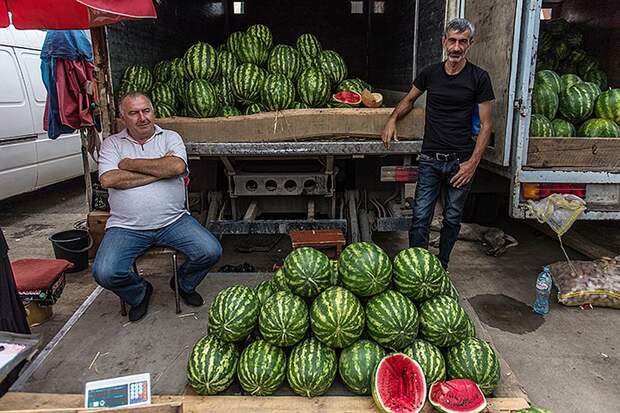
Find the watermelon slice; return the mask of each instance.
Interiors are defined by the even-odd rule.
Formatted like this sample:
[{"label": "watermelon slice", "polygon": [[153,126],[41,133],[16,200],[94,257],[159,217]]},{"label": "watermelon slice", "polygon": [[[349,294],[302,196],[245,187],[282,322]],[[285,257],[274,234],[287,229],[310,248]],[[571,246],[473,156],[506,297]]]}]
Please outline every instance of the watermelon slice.
[{"label": "watermelon slice", "polygon": [[332,97],[333,100],[340,103],[344,103],[352,106],[356,106],[360,104],[362,100],[361,94],[354,91],[342,91],[335,93]]},{"label": "watermelon slice", "polygon": [[426,382],[424,374],[419,364],[407,355],[400,353],[394,353],[383,358],[376,367],[374,377],[371,383],[373,398],[379,410],[385,413],[417,413],[421,411],[424,405],[426,398]]},{"label": "watermelon slice", "polygon": [[483,411],[486,407],[487,403],[483,393],[475,382],[469,379],[455,379],[443,382],[437,382],[432,385],[429,391],[429,401],[438,411],[446,413],[478,413]]}]

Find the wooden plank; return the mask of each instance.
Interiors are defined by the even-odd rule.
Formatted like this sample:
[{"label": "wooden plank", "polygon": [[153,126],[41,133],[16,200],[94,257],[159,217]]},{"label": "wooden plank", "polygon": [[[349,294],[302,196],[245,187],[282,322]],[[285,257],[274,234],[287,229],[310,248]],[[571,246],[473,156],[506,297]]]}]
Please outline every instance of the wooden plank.
[{"label": "wooden plank", "polygon": [[[284,412],[296,412],[300,411],[315,413],[345,412],[354,413],[377,412],[373,399],[368,396],[334,396],[318,397],[310,399],[295,396],[265,397],[237,396],[189,396],[152,396],[152,401],[157,404],[170,403],[183,403],[183,410],[189,412],[199,412],[222,413],[251,411],[255,413]],[[16,393],[10,391],[0,401],[0,411],[19,411],[25,408],[36,409],[41,409],[45,412],[59,411],[76,412],[70,408],[81,408],[83,404],[83,396],[74,394]],[[490,398],[488,402],[488,413],[508,413],[528,407],[528,402],[522,398]],[[428,403],[421,412],[426,413],[436,412]]]},{"label": "wooden plank", "polygon": [[542,167],[546,168],[557,167],[586,167],[610,169],[620,169],[620,139],[616,138],[529,138],[527,167]]},{"label": "wooden plank", "polygon": [[72,408],[55,408],[16,410],[9,411],[13,413],[75,413],[98,412],[115,413],[119,412],[136,413],[183,413],[183,403],[179,401],[166,403],[158,403],[149,405],[134,407],[104,408],[80,408],[76,407]]},{"label": "wooden plank", "polygon": [[[380,139],[385,123],[394,108],[354,108],[350,109],[332,108],[323,108],[319,109],[297,109],[230,117],[202,118],[194,118],[176,117],[156,120],[157,124],[163,128],[173,130],[179,133],[186,143],[207,142],[271,142],[339,137],[359,137]],[[424,109],[416,108],[399,121],[397,132],[399,139],[422,139],[424,127]],[[121,130],[124,126],[121,120],[117,118],[116,131]]]}]

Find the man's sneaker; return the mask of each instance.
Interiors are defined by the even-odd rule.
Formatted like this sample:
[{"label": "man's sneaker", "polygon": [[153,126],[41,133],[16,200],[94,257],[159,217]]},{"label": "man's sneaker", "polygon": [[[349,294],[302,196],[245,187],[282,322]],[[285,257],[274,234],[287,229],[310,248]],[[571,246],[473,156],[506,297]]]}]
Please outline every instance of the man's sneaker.
[{"label": "man's sneaker", "polygon": [[[187,305],[197,307],[201,306],[205,303],[201,295],[195,291],[188,293],[184,292],[180,287],[179,292],[180,296]],[[174,276],[170,278],[170,288],[175,292],[175,285]]]},{"label": "man's sneaker", "polygon": [[136,305],[131,307],[129,311],[129,321],[134,322],[139,320],[143,318],[147,313],[149,303],[153,290],[152,284],[145,280],[146,287],[146,291],[142,302]]}]

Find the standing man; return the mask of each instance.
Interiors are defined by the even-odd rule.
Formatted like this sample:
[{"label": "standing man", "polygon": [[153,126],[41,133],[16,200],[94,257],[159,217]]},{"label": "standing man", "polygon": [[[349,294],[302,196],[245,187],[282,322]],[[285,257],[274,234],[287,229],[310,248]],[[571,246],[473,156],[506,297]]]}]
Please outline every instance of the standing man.
[{"label": "standing man", "polygon": [[[130,269],[136,258],[154,244],[172,247],[188,257],[179,270],[179,293],[187,305],[200,306],[204,303],[202,298],[195,290],[210,269],[219,259],[222,251],[219,241],[205,228],[191,216],[185,207],[184,176],[188,175],[186,149],[181,137],[174,131],[162,129],[154,123],[155,116],[152,103],[146,95],[135,92],[125,95],[120,102],[120,112],[126,126],[125,130],[104,140],[99,157],[99,175],[101,184],[109,190],[109,200],[111,215],[107,222],[105,235],[97,253],[93,268],[93,276],[99,285],[112,291],[131,306],[128,319],[135,322],[145,316],[153,289],[152,285]],[[170,288],[174,289],[174,279],[170,278]]]},{"label": "standing man", "polygon": [[[410,246],[428,248],[430,226],[436,201],[442,190],[447,191],[440,235],[439,258],[444,268],[448,267],[449,257],[459,233],[465,202],[471,187],[472,179],[490,140],[492,125],[491,101],[495,99],[489,74],[466,59],[467,53],[473,42],[475,30],[473,24],[465,19],[458,18],[450,21],[447,25],[442,38],[442,45],[448,57],[446,61],[430,65],[422,70],[414,81],[412,89],[398,104],[386,124],[382,137],[387,148],[391,140],[397,140],[397,121],[409,112],[417,98],[427,91],[424,139],[419,160],[419,173],[413,209],[413,220],[409,235]],[[477,140],[472,139],[472,131],[480,126]]]}]

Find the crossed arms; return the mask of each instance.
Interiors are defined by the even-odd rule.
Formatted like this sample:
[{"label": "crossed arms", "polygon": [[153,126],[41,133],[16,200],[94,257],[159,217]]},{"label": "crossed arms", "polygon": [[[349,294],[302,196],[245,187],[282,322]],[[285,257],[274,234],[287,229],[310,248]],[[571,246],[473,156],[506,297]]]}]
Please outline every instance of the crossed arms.
[{"label": "crossed arms", "polygon": [[163,157],[154,159],[136,159],[124,158],[118,164],[118,169],[108,171],[101,175],[100,182],[104,188],[123,189],[128,189],[146,185],[162,179],[170,178],[184,174],[186,167],[184,160],[175,155],[174,152],[168,152]]}]

